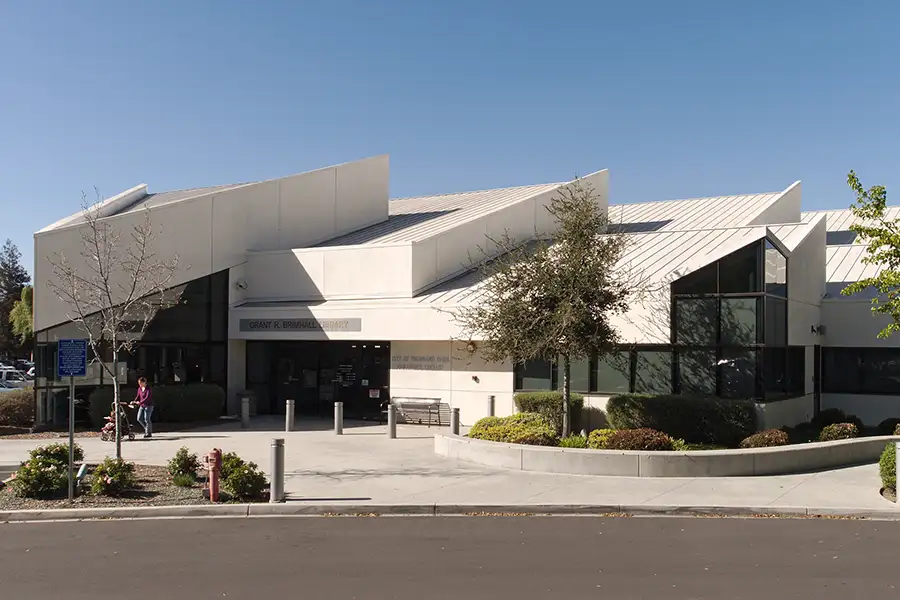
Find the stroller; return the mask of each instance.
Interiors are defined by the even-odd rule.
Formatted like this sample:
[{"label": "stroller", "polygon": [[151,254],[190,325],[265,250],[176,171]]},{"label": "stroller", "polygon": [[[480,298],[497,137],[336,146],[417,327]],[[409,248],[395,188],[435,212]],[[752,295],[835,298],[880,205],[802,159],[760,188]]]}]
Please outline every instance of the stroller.
[{"label": "stroller", "polygon": [[[128,403],[118,402],[117,407],[119,412],[120,426],[122,430],[122,438],[131,441],[135,440],[135,434],[133,430],[132,425],[124,408]],[[111,411],[109,416],[104,417],[106,423],[100,431],[100,437],[101,441],[115,441],[116,435],[115,412]]]}]

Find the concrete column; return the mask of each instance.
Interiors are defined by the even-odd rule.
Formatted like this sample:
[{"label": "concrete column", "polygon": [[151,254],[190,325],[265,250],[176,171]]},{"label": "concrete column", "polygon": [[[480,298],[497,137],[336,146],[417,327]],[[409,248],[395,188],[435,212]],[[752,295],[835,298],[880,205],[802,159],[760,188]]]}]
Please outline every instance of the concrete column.
[{"label": "concrete column", "polygon": [[292,399],[287,399],[286,402],[285,425],[285,431],[288,432],[293,431],[294,426],[295,406],[295,401]]},{"label": "concrete column", "polygon": [[388,404],[387,409],[387,435],[389,439],[396,439],[396,408],[394,404]]},{"label": "concrete column", "polygon": [[343,402],[335,402],[334,411],[334,429],[336,435],[342,435],[343,431]]},{"label": "concrete column", "polygon": [[245,429],[249,428],[250,418],[250,405],[251,399],[247,396],[241,397],[241,427]]},{"label": "concrete column", "polygon": [[491,417],[495,415],[495,395],[489,395],[487,402],[487,416]]},{"label": "concrete column", "polygon": [[270,503],[280,503],[285,501],[284,486],[284,439],[276,438],[271,441],[271,469],[270,492]]},{"label": "concrete column", "polygon": [[460,409],[458,408],[452,408],[451,413],[450,424],[451,434],[455,435],[459,435],[460,421],[459,423]]}]

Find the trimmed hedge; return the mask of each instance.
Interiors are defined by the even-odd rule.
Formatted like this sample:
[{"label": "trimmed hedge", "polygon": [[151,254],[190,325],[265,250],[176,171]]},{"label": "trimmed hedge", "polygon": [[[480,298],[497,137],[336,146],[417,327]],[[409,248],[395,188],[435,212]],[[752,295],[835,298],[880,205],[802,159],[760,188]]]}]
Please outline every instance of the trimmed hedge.
[{"label": "trimmed hedge", "polygon": [[0,392],[0,426],[15,427],[29,427],[33,425],[34,421],[34,392],[32,387]]},{"label": "trimmed hedge", "polygon": [[555,430],[542,415],[534,413],[519,413],[508,417],[486,417],[476,422],[469,431],[469,438],[498,442],[545,446],[558,446],[559,438]]},{"label": "trimmed hedge", "polygon": [[895,443],[888,443],[883,452],[879,462],[879,471],[883,487],[887,489],[897,490],[896,455],[896,447]]},{"label": "trimmed hedge", "polygon": [[859,429],[855,423],[838,423],[824,427],[819,436],[819,441],[831,441],[849,439],[855,438],[859,436]]},{"label": "trimmed hedge", "polygon": [[[556,391],[548,391],[546,392],[523,392],[515,394],[514,399],[517,410],[522,413],[536,413],[542,415],[558,432],[562,432],[563,408],[563,393]],[[570,393],[569,405],[570,409],[570,419],[571,430],[580,429],[581,414],[584,403],[584,399],[582,395],[574,393]]]},{"label": "trimmed hedge", "polygon": [[672,395],[649,395],[627,394],[610,398],[607,404],[607,414],[610,424],[616,429],[636,429],[647,428],[663,431],[673,438],[680,438],[689,443],[722,445],[732,447],[736,446],[744,439],[755,432],[757,427],[755,405],[753,401],[743,400],[727,400],[712,398],[695,398]]},{"label": "trimmed hedge", "polygon": [[637,429],[626,429],[613,431],[606,440],[605,449],[614,450],[670,451],[674,450],[674,444],[672,438],[663,432],[648,428],[641,428]]},{"label": "trimmed hedge", "polygon": [[784,446],[790,444],[789,436],[787,432],[777,429],[768,429],[749,436],[740,442],[740,448],[756,448]]},{"label": "trimmed hedge", "polygon": [[[174,385],[169,386],[163,385],[151,387],[154,406],[152,418],[154,422],[179,423],[215,420],[221,416],[225,403],[225,392],[220,386],[212,384],[189,384],[184,386]],[[112,386],[95,389],[90,396],[90,412],[92,425],[99,428],[105,424],[104,417],[109,415],[112,407],[113,395]],[[134,399],[134,389],[123,386],[120,390],[120,399],[126,403]],[[132,423],[136,423],[136,409],[126,408]]]},{"label": "trimmed hedge", "polygon": [[[879,435],[900,435],[900,433],[896,432],[900,431],[900,418],[889,418],[882,421],[877,427]],[[1,420],[0,424],[2,424]]]}]

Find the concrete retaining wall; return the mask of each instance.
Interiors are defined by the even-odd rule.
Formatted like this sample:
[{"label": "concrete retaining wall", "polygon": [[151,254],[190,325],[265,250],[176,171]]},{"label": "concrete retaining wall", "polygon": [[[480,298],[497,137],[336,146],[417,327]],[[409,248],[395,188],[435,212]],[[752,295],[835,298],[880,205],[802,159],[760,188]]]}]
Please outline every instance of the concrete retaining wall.
[{"label": "concrete retaining wall", "polygon": [[830,442],[821,442],[769,448],[682,452],[661,452],[594,450],[530,446],[475,440],[468,437],[439,433],[435,435],[435,453],[451,458],[497,468],[548,473],[642,477],[701,477],[756,476],[798,473],[877,462],[887,443],[900,441],[899,436],[880,436]]}]

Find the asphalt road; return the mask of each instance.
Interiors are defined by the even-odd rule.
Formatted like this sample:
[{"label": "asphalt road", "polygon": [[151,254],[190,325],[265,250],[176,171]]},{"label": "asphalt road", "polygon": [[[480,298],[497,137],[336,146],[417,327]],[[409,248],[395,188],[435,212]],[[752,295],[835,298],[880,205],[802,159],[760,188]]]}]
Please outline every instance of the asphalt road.
[{"label": "asphalt road", "polygon": [[415,518],[288,518],[115,521],[0,525],[0,597],[17,599],[148,598],[354,599],[582,599],[797,599],[900,598],[899,523],[862,521],[686,518],[497,517]]}]

